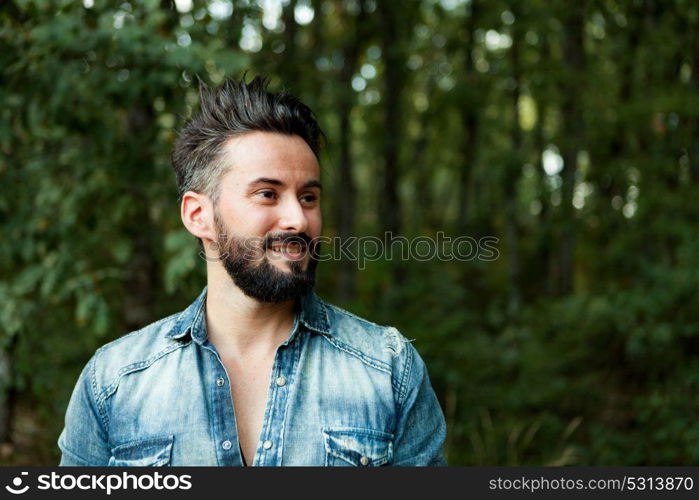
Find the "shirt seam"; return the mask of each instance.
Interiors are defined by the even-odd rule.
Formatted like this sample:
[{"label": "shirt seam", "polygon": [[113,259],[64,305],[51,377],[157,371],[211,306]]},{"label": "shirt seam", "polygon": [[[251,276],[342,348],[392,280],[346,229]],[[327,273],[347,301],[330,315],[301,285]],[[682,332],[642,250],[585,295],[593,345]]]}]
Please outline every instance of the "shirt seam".
[{"label": "shirt seam", "polygon": [[185,311],[172,314],[155,321],[137,330],[125,334],[100,348],[99,350],[116,346],[133,337],[141,335],[147,335],[160,330],[169,323],[173,323],[167,329],[168,332],[173,332],[179,320],[179,315],[183,314]]},{"label": "shirt seam", "polygon": [[369,366],[385,373],[391,375],[391,368],[385,363],[370,357],[361,352],[356,349],[333,338],[328,335],[322,334],[322,335],[331,345],[344,352],[357,358]]},{"label": "shirt seam", "polygon": [[412,349],[407,349],[409,355],[406,358],[404,369],[403,369],[398,388],[398,392],[397,413],[401,412],[407,396],[407,392],[406,387],[412,371],[414,363],[413,357],[413,353]]},{"label": "shirt seam", "polygon": [[108,398],[114,394],[119,384],[122,377],[128,374],[146,369],[154,364],[158,360],[176,350],[187,346],[192,343],[189,341],[184,343],[175,341],[175,343],[158,352],[150,357],[144,360],[124,366],[119,370],[111,383],[102,390],[101,394],[98,395],[96,401],[98,405],[103,404]]},{"label": "shirt seam", "polygon": [[91,395],[93,402],[95,405],[102,421],[106,436],[109,436],[109,419],[106,410],[98,397],[98,390],[99,386],[97,380],[96,368],[97,362],[97,357],[102,353],[98,351],[97,355],[93,358],[90,369],[91,387]]}]

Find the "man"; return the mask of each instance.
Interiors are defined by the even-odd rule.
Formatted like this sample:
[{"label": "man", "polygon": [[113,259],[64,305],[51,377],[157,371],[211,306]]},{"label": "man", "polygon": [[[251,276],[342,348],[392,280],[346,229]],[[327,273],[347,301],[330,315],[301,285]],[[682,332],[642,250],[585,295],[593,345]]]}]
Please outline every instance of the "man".
[{"label": "man", "polygon": [[321,230],[321,189],[318,160],[322,133],[311,111],[291,94],[267,92],[264,79],[256,78],[250,82],[229,80],[214,91],[201,84],[201,112],[180,132],[172,158],[181,199],[181,218],[187,230],[199,239],[206,254],[207,287],[189,308],[99,348],[82,372],[70,402],[59,444],[63,454],[60,465],[103,465],[126,466],[174,465],[267,466],[296,465],[331,466],[442,465],[445,422],[423,362],[413,347],[395,328],[378,326],[322,301],[312,292]]}]

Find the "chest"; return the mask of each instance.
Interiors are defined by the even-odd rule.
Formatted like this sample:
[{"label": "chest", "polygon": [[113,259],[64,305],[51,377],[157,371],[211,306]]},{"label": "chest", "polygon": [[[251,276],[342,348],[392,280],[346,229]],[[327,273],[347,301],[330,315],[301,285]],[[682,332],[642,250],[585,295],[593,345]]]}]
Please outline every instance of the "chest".
[{"label": "chest", "polygon": [[222,360],[230,381],[230,390],[234,408],[239,443],[247,465],[252,464],[259,440],[268,398],[268,393],[274,357],[270,356],[259,359],[252,359],[244,360],[232,358],[223,358]]},{"label": "chest", "polygon": [[[172,465],[241,465],[239,445],[249,466],[259,451],[255,465],[342,465],[360,462],[362,456],[371,457],[373,464],[390,450],[389,435],[393,435],[396,421],[393,386],[390,375],[357,357],[329,346],[324,350],[295,345],[257,363],[242,364],[206,349],[177,351],[179,358],[171,357],[120,379],[119,387],[107,403],[111,433],[110,440],[115,444],[150,442],[155,438],[172,438],[169,450]],[[139,453],[150,453],[150,447],[139,445]]]}]

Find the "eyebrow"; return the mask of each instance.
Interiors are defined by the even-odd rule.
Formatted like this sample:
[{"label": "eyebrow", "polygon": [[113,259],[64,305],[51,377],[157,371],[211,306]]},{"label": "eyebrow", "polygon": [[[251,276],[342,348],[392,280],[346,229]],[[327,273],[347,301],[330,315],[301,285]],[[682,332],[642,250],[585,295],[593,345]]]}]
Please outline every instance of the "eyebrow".
[{"label": "eyebrow", "polygon": [[[283,186],[284,184],[283,182],[277,179],[262,177],[260,177],[249,183],[249,186],[253,186],[256,184],[269,184],[277,186]],[[320,181],[316,180],[310,180],[303,184],[301,188],[309,188],[316,187],[322,190],[322,185]]]},{"label": "eyebrow", "polygon": [[303,184],[302,188],[309,188],[316,187],[320,189],[322,189],[322,185],[320,181],[316,180],[312,180]]}]

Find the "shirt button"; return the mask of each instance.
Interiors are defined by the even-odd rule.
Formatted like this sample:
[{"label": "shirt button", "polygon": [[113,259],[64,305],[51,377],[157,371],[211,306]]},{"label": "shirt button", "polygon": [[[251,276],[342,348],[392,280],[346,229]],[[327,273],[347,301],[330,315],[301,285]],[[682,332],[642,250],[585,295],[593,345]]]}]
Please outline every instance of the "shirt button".
[{"label": "shirt button", "polygon": [[276,385],[280,387],[284,386],[286,384],[286,380],[284,376],[281,376],[276,379]]},{"label": "shirt button", "polygon": [[216,381],[216,385],[220,387],[223,386],[225,382],[223,378],[221,377],[219,377]]},{"label": "shirt button", "polygon": [[360,462],[362,466],[367,466],[369,463],[369,461],[368,457],[364,456],[363,455],[360,459]]},{"label": "shirt button", "polygon": [[222,443],[222,445],[223,449],[228,450],[232,447],[232,443],[228,440],[227,440]]},{"label": "shirt button", "polygon": [[267,440],[263,442],[263,447],[265,450],[269,450],[272,446],[272,442],[269,440]]}]

